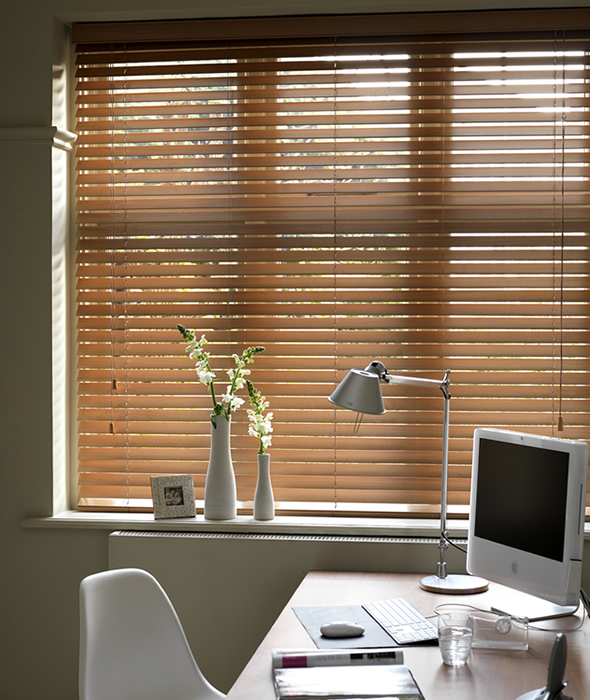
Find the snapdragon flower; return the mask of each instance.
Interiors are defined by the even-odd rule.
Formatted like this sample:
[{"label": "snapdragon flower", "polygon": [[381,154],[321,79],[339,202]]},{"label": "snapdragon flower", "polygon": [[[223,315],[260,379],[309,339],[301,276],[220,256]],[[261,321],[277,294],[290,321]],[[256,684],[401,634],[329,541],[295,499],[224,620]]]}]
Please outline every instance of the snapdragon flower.
[{"label": "snapdragon flower", "polygon": [[228,421],[232,411],[237,410],[245,401],[234,394],[243,388],[246,382],[245,377],[250,374],[250,370],[245,368],[246,364],[253,362],[256,355],[265,350],[262,346],[248,347],[240,356],[233,354],[232,356],[236,365],[235,369],[231,368],[227,370],[230,381],[225,394],[223,394],[219,402],[216,397],[214,384],[216,376],[210,365],[210,354],[204,350],[204,346],[207,341],[204,334],[198,341],[194,331],[178,324],[177,328],[188,343],[186,350],[190,357],[196,361],[196,370],[200,382],[206,385],[213,401],[213,410],[211,416],[212,423],[216,427],[216,416],[223,415]]},{"label": "snapdragon flower", "polygon": [[249,380],[246,380],[251,408],[247,411],[250,423],[248,431],[250,435],[259,439],[259,447],[258,454],[264,454],[265,450],[271,445],[273,428],[272,423],[273,414],[271,411],[264,417],[263,412],[269,407],[269,403],[266,399],[254,386]]}]

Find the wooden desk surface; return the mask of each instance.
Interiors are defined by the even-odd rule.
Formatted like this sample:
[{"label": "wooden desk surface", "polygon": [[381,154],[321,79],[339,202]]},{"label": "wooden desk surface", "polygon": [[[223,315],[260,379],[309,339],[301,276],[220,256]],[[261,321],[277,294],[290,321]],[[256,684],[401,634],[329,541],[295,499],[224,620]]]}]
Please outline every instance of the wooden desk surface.
[{"label": "wooden desk surface", "polygon": [[[413,604],[428,617],[436,605],[445,602],[468,602],[479,607],[485,607],[485,602],[495,590],[492,583],[489,592],[468,596],[452,596],[429,593],[419,588],[419,574],[335,572],[309,572],[228,694],[226,700],[275,700],[272,678],[271,653],[274,648],[316,649],[315,645],[291,609],[295,606],[353,605],[400,596]],[[556,632],[544,632],[529,630],[529,651],[473,649],[467,666],[457,669],[443,665],[438,646],[404,647],[404,661],[413,673],[427,700],[516,700],[521,694],[544,686],[547,678],[547,667]],[[565,679],[569,681],[564,692],[575,700],[588,700],[590,696],[590,621],[586,620],[580,630],[567,632],[568,656]],[[559,631],[571,630],[579,624],[581,613],[577,616],[536,624]]]}]

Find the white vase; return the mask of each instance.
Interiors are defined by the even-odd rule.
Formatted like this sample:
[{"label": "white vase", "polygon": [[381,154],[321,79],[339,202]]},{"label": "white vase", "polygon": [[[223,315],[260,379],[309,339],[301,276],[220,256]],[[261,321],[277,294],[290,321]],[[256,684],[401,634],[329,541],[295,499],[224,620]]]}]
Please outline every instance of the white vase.
[{"label": "white vase", "polygon": [[237,510],[236,483],[231,454],[230,438],[231,434],[231,419],[227,419],[223,416],[215,416],[215,425],[211,424],[211,440],[210,455],[205,484],[204,511],[205,518],[212,520],[225,520],[235,518]]},{"label": "white vase", "polygon": [[258,454],[258,476],[254,499],[254,507],[253,512],[255,520],[270,520],[274,519],[274,500],[270,476],[270,456],[267,452],[263,454]]}]

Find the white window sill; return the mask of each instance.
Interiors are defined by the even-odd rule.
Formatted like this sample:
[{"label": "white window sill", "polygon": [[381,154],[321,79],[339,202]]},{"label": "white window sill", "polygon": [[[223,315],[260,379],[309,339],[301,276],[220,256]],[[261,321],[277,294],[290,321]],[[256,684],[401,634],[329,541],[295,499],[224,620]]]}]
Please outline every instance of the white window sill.
[{"label": "white window sill", "polygon": [[[422,519],[400,519],[304,516],[278,516],[271,521],[255,521],[252,516],[239,516],[233,520],[219,521],[205,520],[201,514],[195,518],[155,519],[152,513],[99,513],[67,511],[48,517],[31,517],[24,520],[23,526],[29,528],[124,530],[145,531],[250,533],[263,534],[296,534],[333,536],[404,537],[439,538],[439,521]],[[447,522],[449,534],[453,537],[465,539],[467,535],[467,520]]]},{"label": "white window sill", "polygon": [[[177,532],[198,532],[252,534],[293,534],[327,536],[433,538],[439,540],[439,520],[393,518],[389,519],[379,518],[300,516],[278,516],[271,521],[255,521],[252,516],[239,516],[233,520],[219,521],[205,520],[201,514],[194,518],[154,519],[153,513],[99,513],[64,511],[53,516],[25,518],[22,525],[27,528],[115,530]],[[468,521],[464,520],[448,521],[447,528],[449,536],[456,539],[467,539]],[[585,540],[590,540],[590,523],[585,523]]]}]

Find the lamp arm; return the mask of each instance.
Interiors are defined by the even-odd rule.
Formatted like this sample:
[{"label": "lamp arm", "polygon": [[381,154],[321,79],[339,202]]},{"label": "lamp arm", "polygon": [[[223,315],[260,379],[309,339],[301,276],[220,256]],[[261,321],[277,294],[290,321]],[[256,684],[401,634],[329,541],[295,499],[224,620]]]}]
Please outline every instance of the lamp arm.
[{"label": "lamp arm", "polygon": [[424,378],[415,377],[404,375],[394,375],[390,374],[382,362],[374,360],[365,368],[365,372],[370,372],[379,376],[380,380],[389,384],[402,384],[423,387],[433,387],[441,389],[446,398],[450,384],[449,376],[451,370],[446,370],[442,381]]}]

